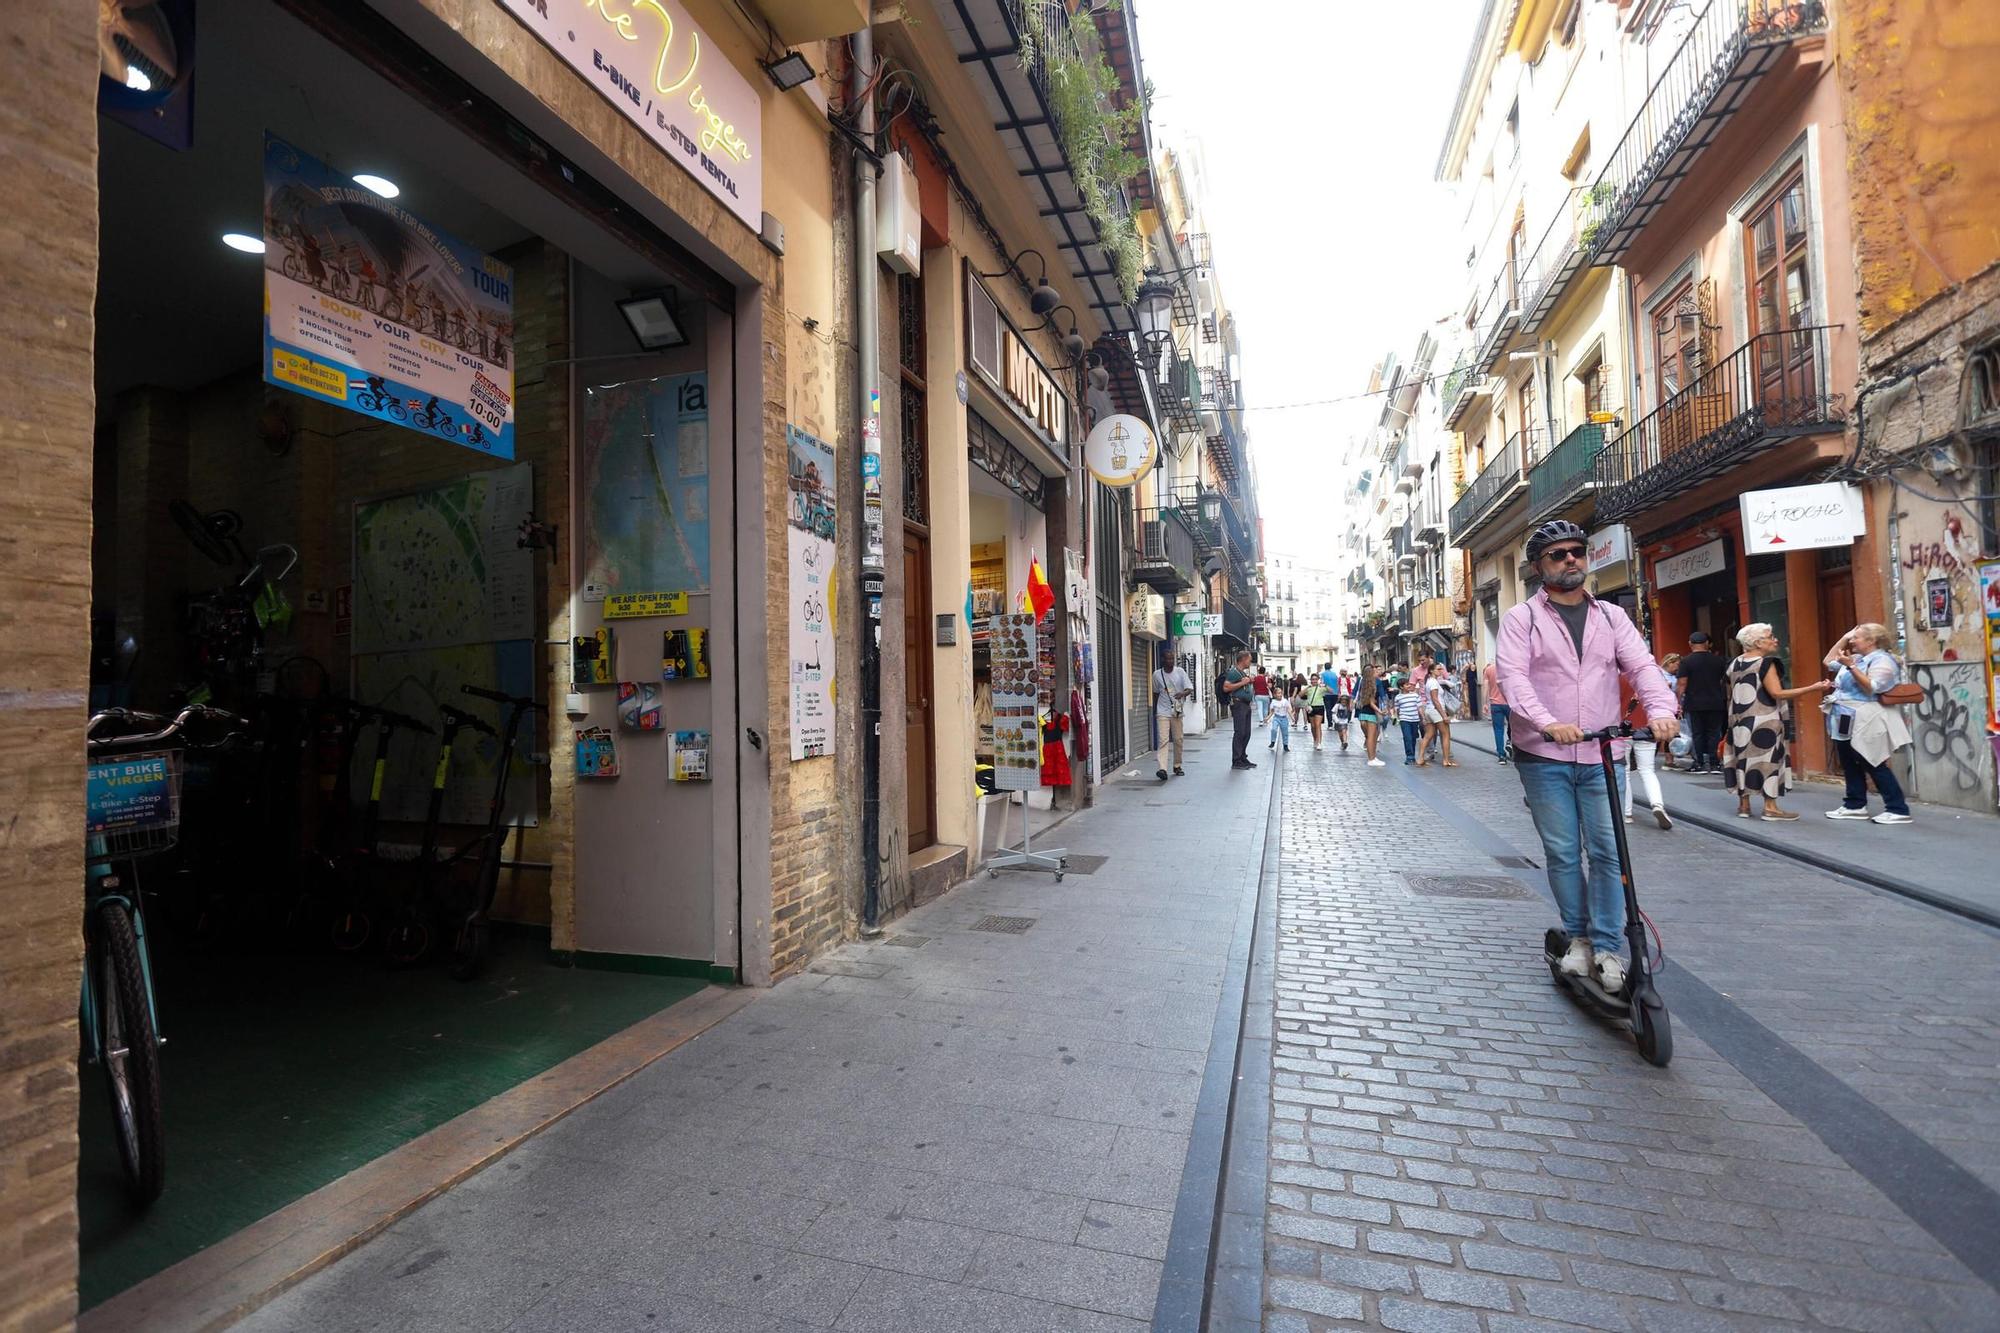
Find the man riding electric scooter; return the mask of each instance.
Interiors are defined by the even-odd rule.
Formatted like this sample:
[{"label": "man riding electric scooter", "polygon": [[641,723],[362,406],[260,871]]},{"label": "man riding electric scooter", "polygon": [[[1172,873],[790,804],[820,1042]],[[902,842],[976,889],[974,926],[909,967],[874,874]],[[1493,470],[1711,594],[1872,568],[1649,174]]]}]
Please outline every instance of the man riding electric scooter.
[{"label": "man riding electric scooter", "polygon": [[[1662,744],[1677,734],[1676,703],[1636,626],[1620,607],[1594,599],[1584,588],[1588,545],[1583,528],[1562,519],[1539,526],[1529,537],[1525,555],[1542,577],[1542,589],[1503,616],[1496,643],[1497,676],[1511,710],[1509,729],[1517,771],[1545,853],[1549,881],[1569,943],[1559,962],[1560,971],[1577,978],[1592,976],[1607,994],[1616,995],[1625,985],[1625,966],[1620,953],[1627,920],[1616,833],[1612,821],[1618,793],[1607,799],[1607,775],[1595,747],[1583,745],[1585,734],[1618,724],[1621,674],[1645,705],[1653,734]],[[1617,741],[1613,752],[1622,758],[1624,741]]]}]

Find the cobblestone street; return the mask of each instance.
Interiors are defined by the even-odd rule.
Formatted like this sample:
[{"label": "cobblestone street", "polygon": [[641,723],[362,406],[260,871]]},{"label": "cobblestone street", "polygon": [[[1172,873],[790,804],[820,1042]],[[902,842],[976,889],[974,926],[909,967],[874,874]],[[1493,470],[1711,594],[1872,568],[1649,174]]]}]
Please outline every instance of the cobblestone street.
[{"label": "cobblestone street", "polygon": [[[1548,978],[1538,944],[1553,915],[1514,773],[1471,751],[1458,769],[1367,768],[1357,752],[1294,753],[1282,776],[1281,861],[1264,1324],[1273,1333],[1362,1325],[1408,1330],[1845,1328],[1879,1330],[2000,1328],[1994,1183],[2000,1180],[2000,941],[1986,928],[1692,828],[1632,827],[1636,882],[1671,959],[1659,983],[1675,1019],[1676,1058],[1665,1070],[1641,1062],[1628,1036],[1582,1013]],[[1483,899],[1414,893],[1408,874],[1510,877]]]}]

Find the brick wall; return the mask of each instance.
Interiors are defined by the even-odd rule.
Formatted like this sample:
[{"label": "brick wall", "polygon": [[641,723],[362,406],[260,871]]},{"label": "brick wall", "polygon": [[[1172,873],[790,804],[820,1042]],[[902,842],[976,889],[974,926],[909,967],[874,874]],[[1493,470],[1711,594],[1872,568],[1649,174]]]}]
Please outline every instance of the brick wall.
[{"label": "brick wall", "polygon": [[0,303],[0,342],[9,349],[9,388],[0,405],[0,713],[0,882],[6,885],[0,943],[0,1328],[34,1330],[66,1327],[75,1312],[78,997],[81,953],[82,718],[86,700],[93,438],[92,351],[96,240],[96,13],[93,7],[37,6],[10,10],[0,54],[0,174],[13,198],[0,216],[0,288],[17,297]]}]

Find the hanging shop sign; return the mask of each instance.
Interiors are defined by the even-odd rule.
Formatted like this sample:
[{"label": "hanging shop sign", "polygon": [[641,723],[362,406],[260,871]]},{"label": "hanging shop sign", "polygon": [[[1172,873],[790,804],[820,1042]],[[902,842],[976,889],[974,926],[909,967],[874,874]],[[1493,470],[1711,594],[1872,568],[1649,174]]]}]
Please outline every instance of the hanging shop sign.
[{"label": "hanging shop sign", "polygon": [[1726,546],[1724,538],[1717,538],[1702,545],[1676,555],[1658,560],[1655,564],[1654,587],[1661,590],[1725,569],[1728,563]]},{"label": "hanging shop sign", "polygon": [[981,379],[1060,460],[1067,457],[1069,399],[1004,314],[969,263],[966,267],[968,363]]},{"label": "hanging shop sign", "polygon": [[506,460],[514,456],[512,269],[507,264],[457,241],[268,133],[264,140],[265,268],[264,381]]},{"label": "hanging shop sign", "polygon": [[1085,462],[1092,475],[1107,486],[1130,487],[1150,471],[1159,458],[1157,437],[1150,426],[1140,418],[1125,414],[1114,414],[1099,421],[1090,431],[1085,442]]},{"label": "hanging shop sign", "polygon": [[790,755],[794,760],[834,754],[835,611],[836,587],[834,578],[836,482],[832,446],[797,428],[788,425],[788,502],[787,519],[790,619],[788,637],[790,705]]},{"label": "hanging shop sign", "polygon": [[1625,524],[1615,524],[1590,535],[1588,539],[1588,572],[1595,573],[1612,566],[1623,563],[1629,559],[1631,547],[1630,529]]},{"label": "hanging shop sign", "polygon": [[1159,594],[1140,589],[1130,593],[1127,606],[1129,630],[1136,636],[1157,640],[1165,640],[1167,628],[1164,599]]},{"label": "hanging shop sign", "polygon": [[761,229],[760,100],[754,86],[723,57],[720,48],[694,23],[679,0],[501,0],[508,10],[753,231]]},{"label": "hanging shop sign", "polygon": [[1859,489],[1846,483],[1832,482],[1743,493],[1739,498],[1746,554],[1849,545],[1866,530],[1865,508]]},{"label": "hanging shop sign", "polygon": [[1218,636],[1224,633],[1224,616],[1220,613],[1209,613],[1203,616],[1202,634],[1208,637]]},{"label": "hanging shop sign", "polygon": [[1203,637],[1206,632],[1205,628],[1208,617],[1200,610],[1178,610],[1171,613],[1172,629],[1174,637]]}]

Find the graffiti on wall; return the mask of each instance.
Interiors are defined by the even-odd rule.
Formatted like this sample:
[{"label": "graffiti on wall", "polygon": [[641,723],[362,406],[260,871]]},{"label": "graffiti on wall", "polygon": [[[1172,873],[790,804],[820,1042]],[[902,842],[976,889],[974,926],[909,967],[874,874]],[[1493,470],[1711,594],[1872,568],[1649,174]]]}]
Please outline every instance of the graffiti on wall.
[{"label": "graffiti on wall", "polygon": [[1911,710],[1913,794],[1925,800],[1968,808],[1990,808],[1994,778],[1990,748],[1984,733],[1986,702],[1983,662],[1911,662],[1910,679],[1923,690],[1923,699]]},{"label": "graffiti on wall", "polygon": [[1907,542],[1901,557],[1901,566],[1911,577],[1904,582],[1909,600],[1907,624],[1912,655],[1956,661],[1962,658],[1977,660],[1984,657],[1985,623],[1980,604],[1977,568],[1979,542],[1969,531],[1963,515],[1948,508],[1939,513],[1937,536],[1930,540],[1920,536]]}]

